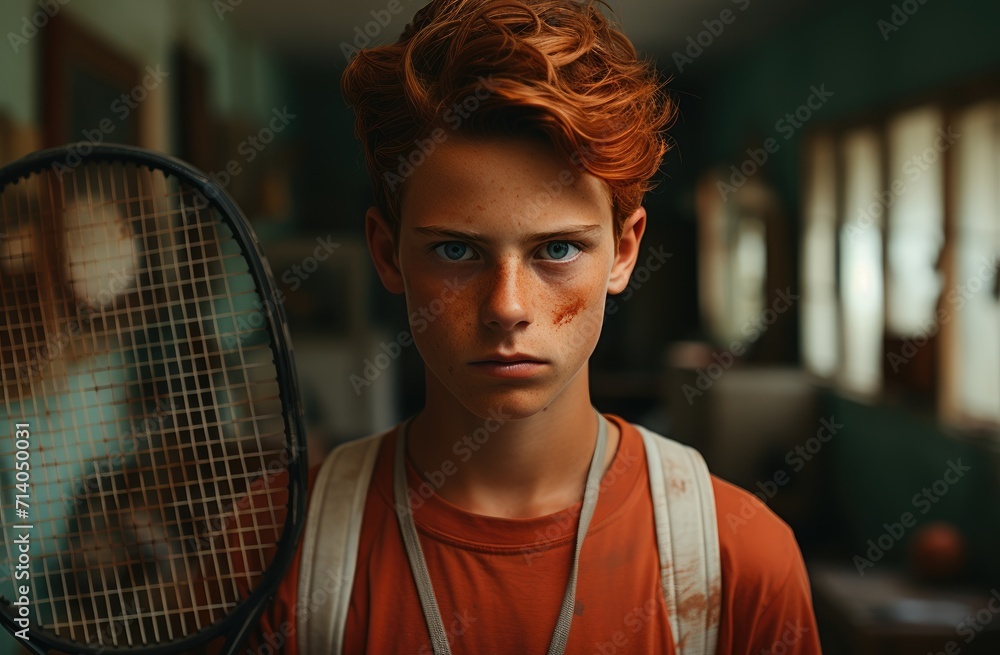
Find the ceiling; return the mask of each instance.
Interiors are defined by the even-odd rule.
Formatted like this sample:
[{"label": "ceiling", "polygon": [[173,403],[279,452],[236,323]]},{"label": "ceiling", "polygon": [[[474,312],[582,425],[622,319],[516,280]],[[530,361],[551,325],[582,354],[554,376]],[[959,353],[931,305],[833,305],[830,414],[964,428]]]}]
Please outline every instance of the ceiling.
[{"label": "ceiling", "polygon": [[[356,27],[361,29],[374,20],[371,12],[392,17],[385,26],[371,26],[374,44],[392,42],[426,0],[263,0],[226,0],[233,8],[223,18],[232,21],[241,32],[268,45],[285,56],[343,62],[342,43],[354,41]],[[807,0],[606,0],[621,21],[626,33],[639,50],[649,55],[669,58],[674,51],[686,47],[688,37],[707,29],[703,22],[717,20],[723,10],[729,9],[735,18],[711,43],[704,56],[710,58],[760,38],[776,25],[816,4]],[[387,12],[389,6],[403,8],[396,16]]]}]

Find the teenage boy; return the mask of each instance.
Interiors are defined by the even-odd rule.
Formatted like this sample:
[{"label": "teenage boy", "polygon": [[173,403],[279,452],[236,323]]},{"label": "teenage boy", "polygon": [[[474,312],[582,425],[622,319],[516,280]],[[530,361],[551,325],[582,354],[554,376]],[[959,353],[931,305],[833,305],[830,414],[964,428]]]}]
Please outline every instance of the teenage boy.
[{"label": "teenage boy", "polygon": [[424,408],[394,429],[339,448],[326,460],[313,487],[303,545],[277,599],[260,624],[257,652],[320,653],[820,653],[804,563],[790,529],[751,495],[708,474],[695,452],[591,406],[587,364],[599,338],[607,297],[624,291],[640,253],[647,217],[641,203],[667,147],[661,131],[674,112],[655,73],[593,3],[570,0],[435,0],[421,9],[396,43],[364,50],[352,59],[341,80],[345,96],[354,108],[377,203],[366,215],[367,242],[380,279],[389,292],[405,295],[412,339],[427,368]]}]

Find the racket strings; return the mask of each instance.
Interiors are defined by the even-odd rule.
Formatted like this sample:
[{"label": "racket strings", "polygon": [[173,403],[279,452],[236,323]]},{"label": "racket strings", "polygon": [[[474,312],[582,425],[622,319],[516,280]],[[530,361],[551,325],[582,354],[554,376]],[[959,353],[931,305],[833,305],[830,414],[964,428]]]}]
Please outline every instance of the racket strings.
[{"label": "racket strings", "polygon": [[[272,489],[287,463],[285,424],[273,353],[258,286],[231,230],[195,191],[159,171],[122,164],[88,164],[68,173],[40,172],[4,189],[0,198],[0,233],[18,235],[0,254],[0,385],[9,422],[29,420],[35,430],[32,444],[33,602],[43,627],[76,642],[116,646],[158,643],[188,636],[225,617],[264,573],[281,535],[285,509]],[[14,479],[1,478],[3,523],[10,526],[14,513]],[[13,442],[3,441],[0,462],[14,461]],[[3,544],[8,560],[17,554],[9,540]]]}]

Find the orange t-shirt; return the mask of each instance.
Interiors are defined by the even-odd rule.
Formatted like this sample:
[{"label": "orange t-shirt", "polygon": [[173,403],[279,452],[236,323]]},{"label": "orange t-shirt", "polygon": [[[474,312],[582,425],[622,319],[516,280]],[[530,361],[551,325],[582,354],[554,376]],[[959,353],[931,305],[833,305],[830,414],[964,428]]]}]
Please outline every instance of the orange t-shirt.
[{"label": "orange t-shirt", "polygon": [[[411,500],[422,547],[452,652],[457,653],[546,653],[555,626],[572,563],[577,518],[582,502],[554,515],[525,519],[507,519],[470,514],[433,495],[421,504]],[[658,552],[644,447],[639,430],[618,416],[605,415],[621,429],[621,439],[611,467],[604,475],[596,508],[580,557],[576,605],[566,650],[567,654],[675,653],[675,649],[661,589]],[[754,655],[775,652],[803,655],[821,653],[804,565],[791,529],[752,495],[713,476],[719,530],[722,573],[721,620],[717,653]],[[393,507],[393,456],[398,427],[382,441],[367,497],[356,570],[346,625],[344,654],[432,653],[426,624]],[[296,607],[300,554],[294,562],[252,639],[262,651],[297,653],[297,611],[312,621],[326,621],[323,602]],[[408,478],[412,490],[422,483],[417,471],[408,463]]]}]

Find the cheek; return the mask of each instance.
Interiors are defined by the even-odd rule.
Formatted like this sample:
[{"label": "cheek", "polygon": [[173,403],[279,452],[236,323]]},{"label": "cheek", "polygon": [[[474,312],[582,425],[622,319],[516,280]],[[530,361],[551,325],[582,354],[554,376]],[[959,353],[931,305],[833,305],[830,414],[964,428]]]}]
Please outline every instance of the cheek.
[{"label": "cheek", "polygon": [[589,314],[602,311],[602,300],[604,291],[601,287],[600,280],[589,276],[572,287],[561,289],[558,300],[552,303],[553,309],[551,316],[552,325],[557,328],[561,328],[577,324],[583,321],[588,322],[593,318]]},{"label": "cheek", "polygon": [[[445,344],[456,339],[463,339],[474,331],[473,319],[476,309],[472,287],[463,280],[453,277],[446,280],[430,277],[422,279],[415,276],[407,283],[407,310],[415,340],[428,341],[426,345],[436,349],[443,333]],[[427,335],[434,335],[431,339]]]},{"label": "cheek", "polygon": [[570,299],[557,308],[554,317],[553,324],[557,327],[561,327],[571,322],[587,305],[587,299],[581,295]]},{"label": "cheek", "polygon": [[577,354],[571,357],[589,359],[600,336],[604,317],[604,297],[599,294],[600,285],[596,283],[591,286],[578,289],[563,295],[558,302],[553,303],[555,308],[550,315],[551,325],[551,335],[567,354],[571,351]]}]

